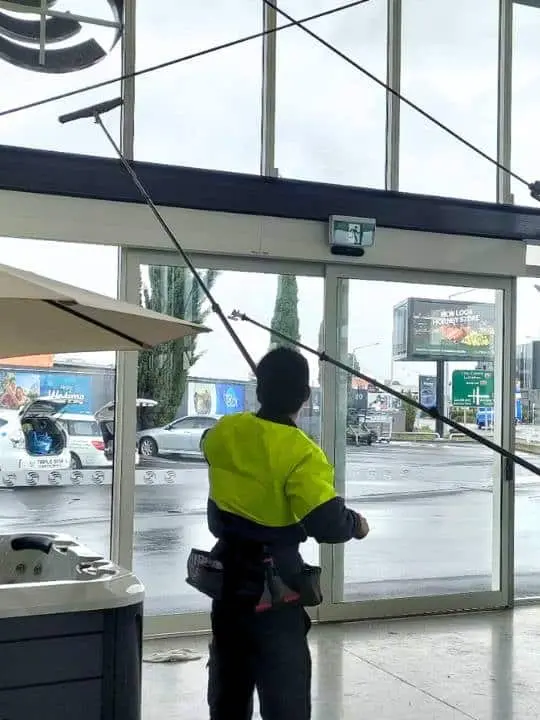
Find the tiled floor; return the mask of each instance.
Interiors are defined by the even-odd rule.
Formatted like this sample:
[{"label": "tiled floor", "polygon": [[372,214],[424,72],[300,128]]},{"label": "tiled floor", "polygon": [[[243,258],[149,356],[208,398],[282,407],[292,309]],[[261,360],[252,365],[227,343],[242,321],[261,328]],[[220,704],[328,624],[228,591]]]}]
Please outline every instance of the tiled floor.
[{"label": "tiled floor", "polygon": [[[362,623],[315,627],[310,635],[314,665],[313,680],[314,720],[464,720],[537,720],[540,716],[540,608],[523,608],[513,612],[476,614],[369,623]],[[167,648],[189,648],[206,654],[203,660],[182,664],[144,664],[144,705],[143,720],[203,720],[208,717],[205,699],[207,637],[185,638],[147,643],[145,653]]]}]

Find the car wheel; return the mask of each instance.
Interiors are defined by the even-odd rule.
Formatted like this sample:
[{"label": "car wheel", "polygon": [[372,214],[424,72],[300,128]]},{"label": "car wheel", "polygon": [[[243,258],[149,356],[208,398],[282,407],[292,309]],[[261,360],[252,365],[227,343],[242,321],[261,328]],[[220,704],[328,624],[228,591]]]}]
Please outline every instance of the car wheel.
[{"label": "car wheel", "polygon": [[158,450],[157,443],[151,437],[145,437],[140,440],[139,446],[139,451],[141,456],[146,457],[152,457],[158,455]]},{"label": "car wheel", "polygon": [[80,469],[82,468],[82,464],[80,459],[75,453],[71,453],[70,468],[73,470]]}]

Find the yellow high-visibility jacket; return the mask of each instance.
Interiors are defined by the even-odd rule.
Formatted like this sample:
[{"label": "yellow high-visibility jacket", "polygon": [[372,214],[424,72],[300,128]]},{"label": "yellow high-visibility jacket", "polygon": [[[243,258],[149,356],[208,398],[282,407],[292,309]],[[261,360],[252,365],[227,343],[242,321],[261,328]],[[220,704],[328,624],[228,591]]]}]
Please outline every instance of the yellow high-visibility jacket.
[{"label": "yellow high-visibility jacket", "polygon": [[334,471],[321,448],[289,419],[268,419],[247,412],[224,417],[202,437],[201,448],[209,466],[209,483],[208,520],[210,530],[217,539],[236,538],[256,541],[272,546],[276,558],[293,553],[298,558],[298,545],[310,536],[322,543],[343,543],[355,536],[358,525],[358,516],[346,507],[342,498],[337,495],[334,488]]}]

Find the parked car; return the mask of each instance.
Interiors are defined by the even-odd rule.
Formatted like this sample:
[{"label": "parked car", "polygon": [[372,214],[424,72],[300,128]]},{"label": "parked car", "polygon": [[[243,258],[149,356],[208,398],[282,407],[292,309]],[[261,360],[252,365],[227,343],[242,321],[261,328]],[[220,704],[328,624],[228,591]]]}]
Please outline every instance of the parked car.
[{"label": "parked car", "polygon": [[[114,456],[115,420],[115,402],[111,401],[95,412],[95,417],[99,425],[101,434],[104,444],[104,453],[107,460],[112,463]],[[158,404],[155,400],[141,398],[136,400],[136,405],[137,409],[144,407],[154,407]],[[139,456],[136,444],[136,465],[139,461]]]},{"label": "parked car", "polygon": [[105,443],[98,423],[93,415],[69,413],[64,412],[57,418],[68,434],[68,448],[70,452],[72,469],[80,469],[84,467],[96,467],[110,465],[111,461],[105,457]]},{"label": "parked car", "polygon": [[0,410],[0,469],[6,471],[31,470],[55,470],[70,469],[71,457],[68,447],[68,435],[58,419],[59,414],[67,404],[66,400],[46,398],[37,398],[18,410]]},{"label": "parked car", "polygon": [[378,436],[374,429],[370,429],[365,423],[361,423],[358,425],[348,425],[346,435],[347,442],[358,445],[362,444],[367,445],[371,445],[375,442],[378,442]]},{"label": "parked car", "polygon": [[181,456],[192,457],[199,459],[203,457],[200,447],[201,438],[204,432],[215,425],[221,416],[215,415],[201,416],[193,415],[177,419],[165,426],[141,431],[137,434],[137,446],[142,457],[150,457],[159,455],[176,454]]}]

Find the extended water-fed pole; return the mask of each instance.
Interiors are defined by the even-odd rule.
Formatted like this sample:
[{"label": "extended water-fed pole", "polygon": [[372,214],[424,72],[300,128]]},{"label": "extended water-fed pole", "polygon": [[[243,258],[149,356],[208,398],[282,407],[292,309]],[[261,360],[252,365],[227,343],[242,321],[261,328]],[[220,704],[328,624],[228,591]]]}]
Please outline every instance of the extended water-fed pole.
[{"label": "extended water-fed pole", "polygon": [[[124,154],[109,132],[101,119],[101,115],[123,104],[123,99],[117,98],[82,109],[59,117],[59,121],[63,124],[80,119],[92,117],[101,128],[133,182],[156,219],[179,253],[210,303],[212,311],[216,313],[252,371],[256,372],[256,365],[226,316],[187,254],[182,247]],[[369,383],[400,400],[409,404],[436,419],[442,420],[445,424],[497,453],[512,463],[518,464],[536,475],[540,475],[540,468],[453,420],[445,416],[435,408],[429,408],[388,386],[327,355],[326,352],[316,350],[260,323],[235,309],[229,319],[246,321],[316,356],[322,361],[328,362],[340,369]]]},{"label": "extended water-fed pole", "polygon": [[130,176],[134,184],[161,227],[169,238],[206,296],[214,313],[218,316],[240,352],[254,373],[256,369],[256,364],[237,334],[206,284],[153,201],[151,197],[122,151],[102,121],[101,115],[123,104],[122,98],[117,98],[82,109],[59,117],[59,122],[63,124],[77,120],[92,117],[101,129],[114,149],[123,166]]},{"label": "extended water-fed pole", "polygon": [[375,379],[330,356],[324,351],[317,350],[259,322],[236,309],[228,316],[232,320],[238,320],[247,322],[309,353],[318,357],[320,361],[327,362],[347,373],[359,378],[385,392],[427,414],[435,419],[439,419],[450,427],[476,441],[510,461],[523,467],[536,475],[540,475],[540,467],[533,464],[522,458],[446,416],[433,407],[430,408]]}]

